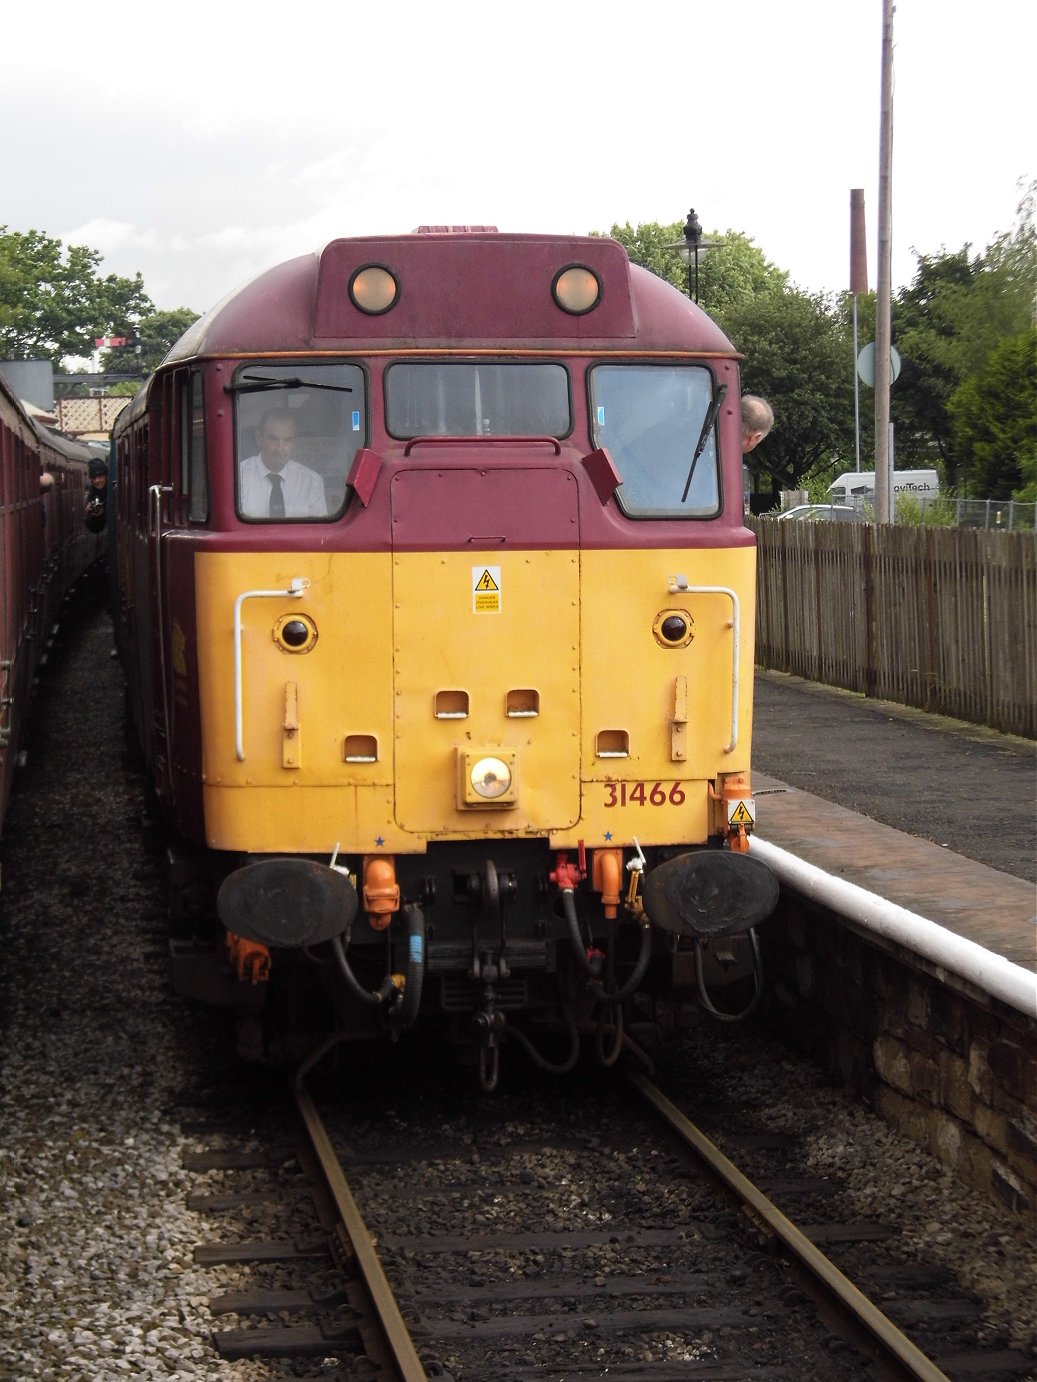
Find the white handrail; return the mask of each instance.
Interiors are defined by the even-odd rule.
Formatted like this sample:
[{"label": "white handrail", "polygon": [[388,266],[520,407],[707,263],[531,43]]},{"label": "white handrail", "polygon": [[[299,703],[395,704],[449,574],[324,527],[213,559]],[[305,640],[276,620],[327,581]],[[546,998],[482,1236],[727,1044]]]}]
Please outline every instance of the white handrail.
[{"label": "white handrail", "polygon": [[750,839],[750,853],[772,869],[780,881],[807,897],[835,910],[864,929],[902,945],[931,962],[938,970],[947,969],[1031,1018],[1037,1016],[1037,974],[924,917],[844,879],[836,877],[754,834]]},{"label": "white handrail", "polygon": [[236,756],[239,761],[244,761],[245,756],[243,739],[242,609],[244,602],[252,598],[300,598],[311,582],[305,578],[293,578],[288,590],[265,590],[259,589],[243,592],[236,598],[234,610],[234,648],[235,670],[234,688],[235,704]]}]

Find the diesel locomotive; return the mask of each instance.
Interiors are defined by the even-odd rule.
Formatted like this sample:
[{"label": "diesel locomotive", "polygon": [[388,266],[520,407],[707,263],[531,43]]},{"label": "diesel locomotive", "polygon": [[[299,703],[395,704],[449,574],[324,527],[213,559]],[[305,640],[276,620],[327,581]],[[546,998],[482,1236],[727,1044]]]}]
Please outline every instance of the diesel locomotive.
[{"label": "diesel locomotive", "polygon": [[604,238],[500,233],[489,227],[424,227],[410,234],[342,239],[266,272],[222,301],[187,332],[119,420],[113,438],[117,641],[126,669],[130,712],[171,837],[171,958],[179,990],[234,1010],[242,1055],[289,1058],[338,1042],[421,1033],[469,1055],[485,1088],[496,1083],[501,1045],[512,1040],[547,1070],[570,1070],[585,1042],[609,1063],[623,1043],[625,1013],[646,994],[692,989],[721,1016],[737,1016],[759,981],[756,929],[778,900],[774,876],[746,852],[755,814],[750,782],[755,574],[754,537],[743,524],[739,353],[700,308]]}]

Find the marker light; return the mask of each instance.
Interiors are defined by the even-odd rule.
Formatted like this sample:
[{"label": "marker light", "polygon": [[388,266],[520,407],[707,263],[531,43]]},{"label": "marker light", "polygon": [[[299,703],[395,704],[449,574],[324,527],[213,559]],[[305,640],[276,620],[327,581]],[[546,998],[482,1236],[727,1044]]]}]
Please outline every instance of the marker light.
[{"label": "marker light", "polygon": [[393,307],[399,295],[399,284],[394,274],[385,267],[378,265],[369,265],[356,270],[349,282],[349,296],[354,305],[360,310],[370,315],[377,315],[385,313]]},{"label": "marker light", "polygon": [[583,315],[594,309],[601,300],[602,286],[599,277],[590,269],[582,265],[572,265],[562,270],[556,275],[552,285],[552,294],[558,306],[568,313],[575,315]]},{"label": "marker light", "polygon": [[514,808],[518,803],[518,787],[516,771],[516,754],[511,750],[484,745],[479,747],[457,749],[456,799],[459,810],[495,808]]},{"label": "marker light", "polygon": [[510,768],[500,758],[489,757],[478,760],[471,770],[470,779],[474,791],[481,797],[488,799],[495,799],[505,794],[511,788],[512,776]]}]

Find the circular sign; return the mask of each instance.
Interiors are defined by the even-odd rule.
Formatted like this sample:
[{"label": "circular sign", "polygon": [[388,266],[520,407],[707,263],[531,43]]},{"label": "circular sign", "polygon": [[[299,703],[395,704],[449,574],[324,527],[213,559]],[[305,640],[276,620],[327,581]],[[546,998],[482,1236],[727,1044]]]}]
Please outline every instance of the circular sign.
[{"label": "circular sign", "polygon": [[[857,373],[861,380],[870,387],[875,387],[875,342],[870,342],[861,349],[857,358]],[[896,348],[890,346],[890,383],[894,382],[900,373],[901,365],[901,358]]]}]

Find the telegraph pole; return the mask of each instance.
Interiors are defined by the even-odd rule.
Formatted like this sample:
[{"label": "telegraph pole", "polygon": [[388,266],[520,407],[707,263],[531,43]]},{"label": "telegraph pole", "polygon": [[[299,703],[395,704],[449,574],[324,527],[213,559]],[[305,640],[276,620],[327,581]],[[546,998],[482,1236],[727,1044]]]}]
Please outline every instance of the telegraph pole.
[{"label": "telegraph pole", "polygon": [[891,178],[892,152],[893,25],[894,0],[883,0],[878,235],[875,372],[875,474],[876,522],[889,523],[892,518],[892,487],[890,471],[891,298]]},{"label": "telegraph pole", "polygon": [[859,296],[868,292],[864,189],[851,189],[851,220],[850,291],[853,296],[853,344],[855,423],[855,471],[861,472],[860,439],[860,423],[858,317],[858,304]]}]

